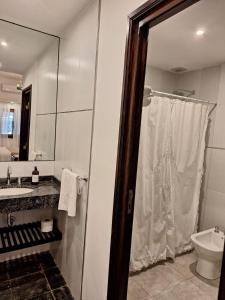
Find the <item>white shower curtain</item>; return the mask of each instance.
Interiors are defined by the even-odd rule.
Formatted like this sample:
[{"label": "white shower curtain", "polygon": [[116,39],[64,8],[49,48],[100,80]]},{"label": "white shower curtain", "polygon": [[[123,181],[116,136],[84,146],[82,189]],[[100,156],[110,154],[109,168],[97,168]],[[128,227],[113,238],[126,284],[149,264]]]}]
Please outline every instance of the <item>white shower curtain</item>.
[{"label": "white shower curtain", "polygon": [[186,102],[163,97],[153,96],[149,106],[143,108],[137,177],[133,228],[130,271],[135,271],[139,270],[168,257],[174,258],[176,254],[191,250],[191,234],[196,231],[198,219],[199,196],[202,178],[205,146],[205,140],[209,113],[213,105],[201,103]]}]

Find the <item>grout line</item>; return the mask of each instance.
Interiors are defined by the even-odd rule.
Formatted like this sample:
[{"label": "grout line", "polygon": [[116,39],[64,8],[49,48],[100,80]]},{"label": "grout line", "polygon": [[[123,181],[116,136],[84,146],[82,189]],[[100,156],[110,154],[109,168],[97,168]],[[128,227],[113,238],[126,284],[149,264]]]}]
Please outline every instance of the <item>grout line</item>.
[{"label": "grout line", "polygon": [[9,288],[4,290],[5,291],[9,290],[10,292],[11,298],[14,299],[13,294],[13,289],[11,283],[11,279],[6,279],[8,280],[2,281],[0,282],[2,285],[2,283],[6,284],[10,284],[10,287]]},{"label": "grout line", "polygon": [[54,300],[56,300],[55,296],[52,290],[50,291],[52,292],[50,292]]},{"label": "grout line", "polygon": [[68,288],[67,284],[65,285],[63,285],[59,287],[52,289],[52,291],[56,291],[55,290],[67,287]]},{"label": "grout line", "polygon": [[41,116],[50,115],[54,115],[58,114],[55,112],[53,113],[37,113],[36,116]]},{"label": "grout line", "polygon": [[[194,278],[198,278],[200,280],[194,273],[189,277],[185,277],[180,271],[175,269],[169,264],[167,264],[167,266],[180,275],[182,278],[175,283],[171,284],[168,289],[164,291],[160,291],[158,295],[158,293],[156,294],[151,293],[151,291],[147,291],[142,283],[143,282],[137,282],[139,281],[135,280],[136,284],[140,287],[149,295],[154,297],[155,296],[165,295],[166,293],[166,292],[170,291],[180,284],[183,283],[187,283],[189,282],[195,286],[196,290],[198,290],[198,294],[199,292],[203,293],[203,297],[205,295],[206,297],[207,293],[205,291],[194,282],[192,281]],[[189,266],[189,262],[187,266],[186,265],[187,269]],[[206,285],[208,283],[204,281],[203,281]],[[216,287],[217,289],[218,291],[218,287]],[[190,253],[186,254],[189,255]],[[192,264],[191,262],[190,264]],[[185,254],[184,255],[185,257]]]},{"label": "grout line", "polygon": [[[13,278],[12,278],[6,281],[12,281],[23,278],[24,277],[39,273],[41,273],[41,270],[38,271],[37,271],[30,273],[26,274]],[[4,281],[2,282],[7,282],[5,281]]]},{"label": "grout line", "polygon": [[[52,289],[45,273],[45,269],[46,270],[56,267],[58,268],[57,265],[44,269],[37,255],[35,255],[37,260],[37,265],[41,268],[37,271],[28,273],[14,278],[10,278],[9,275],[9,274],[7,271],[8,278],[0,283],[7,283],[10,285],[10,289],[6,289],[10,291],[11,299],[15,299],[13,291],[13,288],[11,283],[15,280],[19,280],[22,278],[36,274],[40,273],[43,275],[46,282],[47,286],[49,290],[41,294],[40,296],[50,293],[54,300],[56,300],[53,291],[60,288],[66,287],[68,288],[66,281],[65,284],[59,287]],[[55,263],[54,257],[53,259],[54,263]],[[60,270],[60,275],[62,276],[61,272]],[[10,260],[13,261],[13,260],[14,259]],[[32,261],[29,262],[32,263]],[[65,280],[64,277],[63,279]],[[28,254],[27,256],[29,256]]]},{"label": "grout line", "polygon": [[[55,296],[54,295],[53,291],[61,288],[66,287],[68,288],[67,283],[61,273],[61,271],[56,264],[54,258],[52,257],[55,264],[55,266],[47,269],[50,269],[56,267],[59,269],[60,273],[60,274],[65,282],[65,285],[59,286],[61,287],[54,288],[52,289],[48,281],[47,277],[45,273],[45,270],[41,264],[40,262],[41,271],[43,274],[47,283],[48,287],[50,288],[50,292],[53,297],[54,300],[56,300]],[[52,256],[50,252],[49,252],[51,256]],[[71,292],[69,288],[70,294]]]},{"label": "grout line", "polygon": [[84,112],[89,111],[93,111],[93,107],[92,109],[82,109],[78,110],[66,111],[62,111],[56,113],[58,114],[62,114],[73,113]]},{"label": "grout line", "polygon": [[223,147],[216,147],[212,146],[208,146],[205,148],[210,149],[221,150],[225,150],[225,148]]},{"label": "grout line", "polygon": [[45,271],[42,265],[41,264],[40,262],[41,271],[44,276],[48,287],[49,287],[51,295],[53,296],[53,299],[56,299],[52,291],[52,289],[50,285],[46,276]]},{"label": "grout line", "polygon": [[10,288],[10,292],[12,300],[13,299],[15,299],[14,295],[13,290],[14,289]]},{"label": "grout line", "polygon": [[[54,160],[56,160],[56,153],[57,135],[57,129],[58,111],[59,93],[59,81],[60,63],[60,55],[61,43],[61,39],[59,38],[58,46],[57,61],[57,82],[56,89],[56,111],[55,120],[54,143]],[[54,167],[54,173],[55,171],[55,165]]]}]

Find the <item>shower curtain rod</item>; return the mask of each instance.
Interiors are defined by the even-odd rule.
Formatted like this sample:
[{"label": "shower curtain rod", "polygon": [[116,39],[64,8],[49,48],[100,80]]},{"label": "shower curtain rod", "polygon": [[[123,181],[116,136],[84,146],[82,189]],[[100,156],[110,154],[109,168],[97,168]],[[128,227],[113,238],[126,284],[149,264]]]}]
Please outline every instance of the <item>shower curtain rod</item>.
[{"label": "shower curtain rod", "polygon": [[218,104],[209,101],[195,98],[188,97],[186,96],[182,96],[168,93],[157,91],[151,89],[150,96],[150,97],[154,94],[156,94],[169,97],[179,99],[185,101],[195,102],[199,102],[209,104],[211,104],[215,106]]}]

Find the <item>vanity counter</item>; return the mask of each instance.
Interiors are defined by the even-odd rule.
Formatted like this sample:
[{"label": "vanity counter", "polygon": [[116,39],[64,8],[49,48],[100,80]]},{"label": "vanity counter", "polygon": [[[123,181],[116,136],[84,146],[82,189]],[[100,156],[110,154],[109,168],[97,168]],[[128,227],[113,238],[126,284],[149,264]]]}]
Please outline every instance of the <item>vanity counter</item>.
[{"label": "vanity counter", "polygon": [[[22,178],[21,182],[21,188],[30,188],[34,190],[29,193],[25,194],[9,196],[0,196],[0,213],[10,213],[18,211],[26,210],[39,209],[43,208],[52,207],[52,208],[57,207],[59,199],[60,189],[60,183],[54,177],[49,176],[40,177],[39,185],[31,185],[31,177]],[[9,187],[11,188],[18,187],[17,182],[16,184],[16,179],[12,179],[12,183],[8,187],[6,184],[6,179],[0,179],[0,189]]]}]

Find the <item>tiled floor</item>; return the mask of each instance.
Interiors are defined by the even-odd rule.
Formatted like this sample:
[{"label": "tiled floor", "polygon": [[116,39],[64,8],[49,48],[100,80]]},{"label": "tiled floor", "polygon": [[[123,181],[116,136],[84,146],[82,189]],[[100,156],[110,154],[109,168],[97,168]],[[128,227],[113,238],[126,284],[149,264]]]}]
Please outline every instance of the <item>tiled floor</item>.
[{"label": "tiled floor", "polygon": [[196,257],[194,253],[189,253],[176,258],[175,263],[171,260],[154,266],[129,278],[128,295],[128,300],[217,300],[219,280],[206,280],[201,277],[195,272],[196,262]]},{"label": "tiled floor", "polygon": [[0,263],[0,300],[68,300],[72,300],[73,298],[59,270],[55,264],[53,259],[49,252],[42,252],[44,253],[24,257],[22,258]]}]

